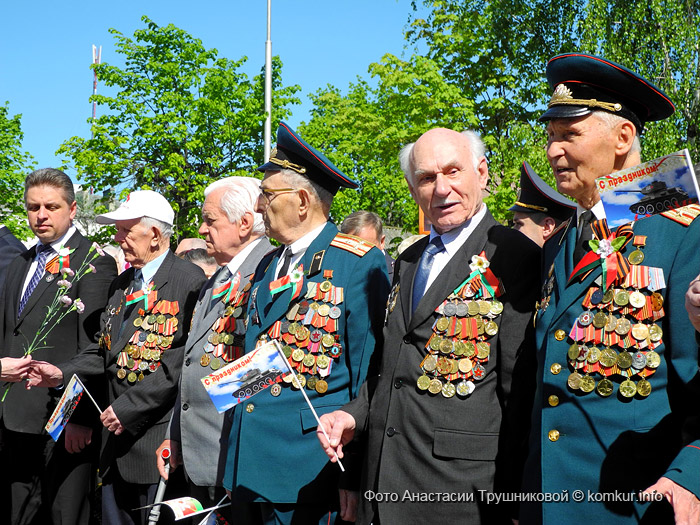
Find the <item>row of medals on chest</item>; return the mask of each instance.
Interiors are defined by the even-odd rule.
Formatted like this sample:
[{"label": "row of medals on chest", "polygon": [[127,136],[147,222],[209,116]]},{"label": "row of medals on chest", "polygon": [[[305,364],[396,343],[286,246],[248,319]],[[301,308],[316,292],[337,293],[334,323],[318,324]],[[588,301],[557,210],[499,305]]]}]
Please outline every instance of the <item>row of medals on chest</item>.
[{"label": "row of medals on chest", "polygon": [[214,372],[222,366],[242,356],[242,344],[234,346],[234,342],[241,340],[244,336],[235,334],[236,328],[236,321],[243,316],[248,291],[252,288],[249,281],[225,307],[220,317],[216,319],[211,328],[207,340],[209,344],[204,347],[204,351],[200,358],[200,366],[205,367],[210,367]]},{"label": "row of medals on chest", "polygon": [[[647,296],[639,290],[609,289],[604,293],[599,289],[591,289],[584,300],[584,307],[589,308],[579,315],[572,332],[576,329],[576,325],[603,330],[603,336],[608,338],[614,334],[618,337],[618,344],[623,349],[618,353],[609,345],[601,349],[596,346],[589,346],[575,342],[570,346],[567,355],[568,364],[574,370],[567,379],[567,385],[573,390],[587,394],[594,390],[603,397],[609,397],[614,391],[614,382],[608,378],[617,376],[624,378],[619,387],[619,394],[625,398],[631,398],[638,394],[644,398],[651,393],[652,387],[647,378],[654,373],[660,364],[660,355],[652,349],[660,344],[663,333],[661,327],[654,323],[648,324],[642,323],[643,309],[650,303],[651,308],[647,318],[655,315],[657,320],[663,316],[663,297],[658,291]],[[637,316],[637,321],[634,325],[625,315]],[[604,376],[597,383],[591,373]],[[561,331],[555,331],[555,338],[563,340]],[[621,312],[621,317],[615,317],[614,311]],[[636,376],[640,378],[636,383],[631,379]],[[598,311],[593,314],[592,307],[598,307]],[[639,345],[649,350],[644,352]]]},{"label": "row of medals on chest", "polygon": [[117,372],[118,379],[122,380],[126,378],[130,383],[143,380],[145,372],[155,372],[159,366],[162,353],[172,345],[179,321],[175,316],[169,317],[164,314],[148,314],[144,312],[141,317],[134,318],[133,325],[137,328],[125,349],[126,355],[122,352],[118,359],[119,370]]},{"label": "row of medals on chest", "polygon": [[[441,393],[443,397],[450,398],[456,395],[463,398],[471,394],[476,387],[472,379],[479,381],[483,379],[490,352],[490,344],[484,340],[498,333],[498,325],[494,320],[503,312],[503,304],[496,299],[465,300],[457,297],[453,294],[435,310],[439,316],[433,324],[433,333],[426,346],[429,352],[421,363],[422,374],[417,381],[418,389],[434,395]],[[462,379],[456,385],[451,381]],[[442,381],[439,377],[444,377],[446,381]]]},{"label": "row of medals on chest", "polygon": [[[326,327],[329,320],[336,320],[341,316],[342,312],[339,306],[315,301],[309,302],[305,300],[292,306],[286,315],[286,320],[280,323],[281,337],[284,343],[283,351],[293,368],[300,372],[296,375],[297,382],[290,373],[283,377],[283,382],[295,389],[304,388],[315,391],[319,394],[325,394],[328,389],[328,384],[324,377],[328,377],[332,363],[332,359],[338,359],[342,353],[342,347],[338,340],[340,335],[333,333],[325,332],[319,328],[311,329],[303,323],[310,309],[315,312]],[[270,391],[273,396],[279,396],[281,392],[281,385],[275,384],[270,387]],[[324,281],[318,286],[323,293],[331,290],[330,281]],[[309,348],[309,353],[305,352],[302,348]],[[304,373],[309,373],[308,379]]]}]

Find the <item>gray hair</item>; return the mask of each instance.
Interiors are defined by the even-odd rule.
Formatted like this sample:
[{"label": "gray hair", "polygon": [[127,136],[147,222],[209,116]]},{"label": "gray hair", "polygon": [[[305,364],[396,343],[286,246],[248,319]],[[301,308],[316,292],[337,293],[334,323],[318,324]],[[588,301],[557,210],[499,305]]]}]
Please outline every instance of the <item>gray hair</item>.
[{"label": "gray hair", "polygon": [[70,205],[75,201],[75,193],[73,184],[70,178],[62,171],[52,168],[43,168],[30,173],[25,180],[24,199],[26,203],[27,192],[30,188],[38,186],[51,186],[59,190],[62,190],[65,201]]},{"label": "gray hair", "polygon": [[618,124],[625,122],[629,122],[634,125],[635,133],[635,137],[629,153],[641,153],[641,146],[636,125],[631,121],[619,115],[614,114],[610,112],[601,110],[595,110],[591,113],[596,116],[608,126],[610,130],[614,129]]},{"label": "gray hair", "polygon": [[159,230],[162,236],[165,240],[170,239],[173,233],[173,226],[162,221],[149,217],[143,216],[145,217],[141,217],[140,224],[144,225],[147,228],[155,227]]},{"label": "gray hair", "polygon": [[316,198],[321,205],[325,215],[329,214],[333,198],[333,194],[312,180],[290,169],[282,169],[279,173],[283,175],[283,180],[295,189],[305,189]]},{"label": "gray hair", "polygon": [[381,240],[383,233],[383,226],[381,218],[375,213],[365,210],[358,210],[348,215],[343,221],[340,227],[340,232],[348,234],[355,235],[367,226],[371,226],[376,233],[377,240]]},{"label": "gray hair", "polygon": [[238,223],[246,212],[252,213],[254,220],[252,231],[253,234],[261,235],[265,233],[265,227],[262,215],[255,211],[258,198],[260,194],[260,180],[253,177],[236,176],[232,176],[217,180],[209,185],[204,191],[205,198],[214,191],[222,188],[225,190],[221,197],[220,204],[220,208],[226,215],[230,223]]},{"label": "gray hair", "polygon": [[[472,158],[472,164],[474,172],[478,174],[479,164],[482,158],[485,157],[485,146],[479,135],[475,132],[471,130],[465,130],[459,133],[468,139],[470,153]],[[399,159],[400,165],[405,177],[409,183],[413,184],[413,173],[414,169],[413,158],[413,150],[415,143],[408,143],[399,151]]]}]

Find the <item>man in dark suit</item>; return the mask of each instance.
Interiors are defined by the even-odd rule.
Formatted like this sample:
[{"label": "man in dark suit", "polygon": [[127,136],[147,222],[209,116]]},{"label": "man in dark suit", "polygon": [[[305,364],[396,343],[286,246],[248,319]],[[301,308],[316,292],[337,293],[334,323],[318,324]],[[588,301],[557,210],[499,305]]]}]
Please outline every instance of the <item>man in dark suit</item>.
[{"label": "man in dark suit", "polygon": [[3,285],[5,280],[7,267],[13,259],[26,250],[24,244],[15,237],[6,226],[0,224],[0,293],[2,293]]},{"label": "man in dark suit", "polygon": [[105,374],[108,385],[107,397],[109,405],[100,416],[104,428],[100,468],[103,479],[102,501],[103,523],[146,523],[148,509],[132,510],[153,502],[160,475],[152,455],[162,441],[175,399],[192,312],[205,278],[200,268],[175,256],[169,249],[174,213],[166,198],[152,191],[134,191],[116,211],[97,216],[96,221],[103,224],[115,224],[117,229],[115,237],[131,267],[116,278],[109,287],[109,300],[102,315],[99,344],[93,345],[70,361],[57,367],[43,363],[33,364],[32,384],[39,382],[43,386],[53,386],[67,382],[75,372],[82,378]]},{"label": "man in dark suit", "polygon": [[[671,100],[657,87],[618,63],[575,52],[552,57],[547,66],[547,79],[553,92],[548,109],[540,118],[547,123],[547,155],[560,192],[576,199],[578,212],[565,229],[545,243],[543,253],[545,276],[537,319],[538,380],[524,490],[531,493],[584,495],[564,501],[525,502],[521,507],[520,524],[667,523],[675,523],[696,523],[700,511],[699,440],[689,444],[683,437],[684,419],[697,412],[698,350],[694,329],[683,306],[685,293],[700,267],[700,220],[694,219],[700,212],[697,204],[639,219],[614,229],[608,222],[596,179],[641,163],[639,137],[646,122],[665,119],[675,111]],[[658,490],[651,503],[641,501],[640,492]]]},{"label": "man in dark suit", "polygon": [[401,151],[401,163],[412,195],[432,224],[430,236],[409,247],[396,261],[395,276],[388,304],[379,374],[368,379],[357,398],[341,409],[320,418],[331,439],[330,445],[319,431],[318,437],[332,461],[334,452],[342,459],[345,447],[354,437],[366,443],[358,523],[404,524],[409,523],[509,523],[501,508],[487,503],[484,494],[516,485],[519,475],[514,448],[523,445],[509,414],[518,415],[517,402],[527,407],[528,397],[513,386],[530,378],[518,376],[520,364],[533,357],[533,344],[526,334],[534,305],[540,261],[538,247],[517,232],[496,222],[481,199],[489,177],[483,144],[475,133],[432,129]]},{"label": "man in dark suit", "polygon": [[[41,330],[47,315],[47,309],[56,296],[59,282],[66,279],[73,284],[66,294],[73,302],[79,298],[85,306],[84,313],[72,310],[49,333],[45,344],[41,344],[31,357],[55,363],[66,361],[95,342],[99,323],[99,314],[104,308],[107,298],[107,288],[116,275],[114,261],[108,256],[93,257],[96,253],[90,242],[78,232],[72,222],[77,210],[72,180],[64,173],[54,169],[42,169],[29,174],[25,182],[25,201],[29,225],[39,240],[37,245],[14,259],[8,267],[1,306],[3,373],[10,373],[9,360],[23,357],[29,344]],[[13,524],[46,523],[87,523],[90,515],[89,494],[94,485],[95,469],[99,440],[92,438],[93,427],[99,429],[97,414],[89,405],[79,408],[55,445],[43,428],[51,415],[61,394],[60,390],[50,389],[27,390],[16,384],[8,392],[0,407],[2,435],[1,478],[11,489],[11,517],[0,521]],[[87,258],[97,270],[75,280],[59,271],[65,266],[76,272]]]},{"label": "man in dark suit", "polygon": [[389,281],[393,282],[394,266],[394,260],[387,252],[385,248],[386,237],[383,231],[383,226],[381,218],[375,213],[364,210],[359,210],[347,216],[343,221],[339,229],[343,233],[359,237],[373,244],[383,252],[386,262]]},{"label": "man in dark suit", "polygon": [[[205,200],[202,211],[202,224],[199,231],[206,241],[207,253],[216,260],[220,268],[207,282],[200,292],[186,346],[179,392],[165,439],[155,454],[161,476],[168,479],[160,453],[165,446],[171,450],[170,463],[172,469],[183,463],[191,494],[205,507],[212,507],[226,494],[222,486],[230,427],[230,418],[218,413],[201,382],[202,378],[243,355],[245,331],[244,319],[250,287],[248,283],[263,256],[273,249],[266,237],[262,216],[254,211],[260,191],[260,180],[250,177],[229,177],[215,181],[204,190]],[[237,286],[237,292],[228,294],[230,286]]]},{"label": "man in dark suit", "polygon": [[[339,503],[340,471],[336,465],[331,465],[319,449],[314,433],[317,424],[297,385],[304,389],[317,412],[322,414],[339,408],[355,396],[366,375],[377,337],[381,332],[382,311],[388,290],[385,262],[378,249],[366,241],[340,233],[328,219],[333,197],[340,187],[353,188],[358,187],[322,154],[281,123],[277,133],[277,145],[268,162],[258,168],[265,172],[258,204],[269,236],[283,245],[263,259],[254,276],[248,308],[245,350],[249,352],[272,339],[280,341],[291,365],[297,373],[297,382],[292,385],[292,376],[234,407],[224,484],[231,491],[234,504],[250,508],[251,518],[235,515],[235,522],[241,524],[335,523],[338,508],[343,519],[350,519],[354,510],[348,484],[342,485]],[[350,471],[353,462],[349,460],[345,466]]]}]

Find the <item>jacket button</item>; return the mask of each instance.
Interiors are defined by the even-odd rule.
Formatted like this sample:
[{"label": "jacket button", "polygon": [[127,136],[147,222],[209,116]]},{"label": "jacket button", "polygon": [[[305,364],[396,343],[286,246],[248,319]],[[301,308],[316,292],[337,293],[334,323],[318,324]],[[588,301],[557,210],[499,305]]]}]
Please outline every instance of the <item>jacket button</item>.
[{"label": "jacket button", "polygon": [[394,388],[399,389],[402,387],[403,383],[404,382],[400,379],[396,379],[394,383]]},{"label": "jacket button", "polygon": [[188,358],[190,357],[186,358],[185,362],[185,366],[190,366],[191,362],[190,358]]},{"label": "jacket button", "polygon": [[389,427],[386,432],[387,436],[392,437],[396,432],[395,428],[391,427]]},{"label": "jacket button", "polygon": [[246,406],[246,412],[251,413],[254,411],[254,404],[250,403],[247,405]]},{"label": "jacket button", "polygon": [[549,431],[548,436],[549,440],[553,442],[557,441],[559,439],[560,435],[559,431],[555,429]]},{"label": "jacket button", "polygon": [[185,411],[189,409],[189,405],[187,403],[183,403],[182,408],[183,411]]},{"label": "jacket button", "polygon": [[548,399],[548,402],[550,406],[554,407],[558,406],[559,402],[559,400],[558,396],[554,395],[550,395]]},{"label": "jacket button", "polygon": [[406,344],[410,344],[412,343],[412,339],[410,335],[405,335],[403,338],[403,342]]},{"label": "jacket button", "polygon": [[562,368],[560,363],[553,363],[550,368],[551,373],[554,375],[556,375],[560,373]]}]

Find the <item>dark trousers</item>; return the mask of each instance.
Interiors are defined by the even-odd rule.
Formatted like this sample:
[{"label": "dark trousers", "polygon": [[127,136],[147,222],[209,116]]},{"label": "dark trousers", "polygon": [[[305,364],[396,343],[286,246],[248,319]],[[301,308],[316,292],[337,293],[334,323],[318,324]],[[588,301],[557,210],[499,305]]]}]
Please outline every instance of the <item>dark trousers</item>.
[{"label": "dark trousers", "polygon": [[50,436],[14,432],[3,428],[1,432],[0,467],[0,522],[15,525],[87,525],[90,517],[90,498],[95,486],[98,444],[94,443],[78,454],[69,454],[65,449],[63,434],[57,443]]},{"label": "dark trousers", "polygon": [[328,510],[327,506],[323,505],[282,504],[262,503],[249,503],[247,504],[235,504],[231,507],[230,522],[237,525],[334,525],[341,522],[336,513]]}]

